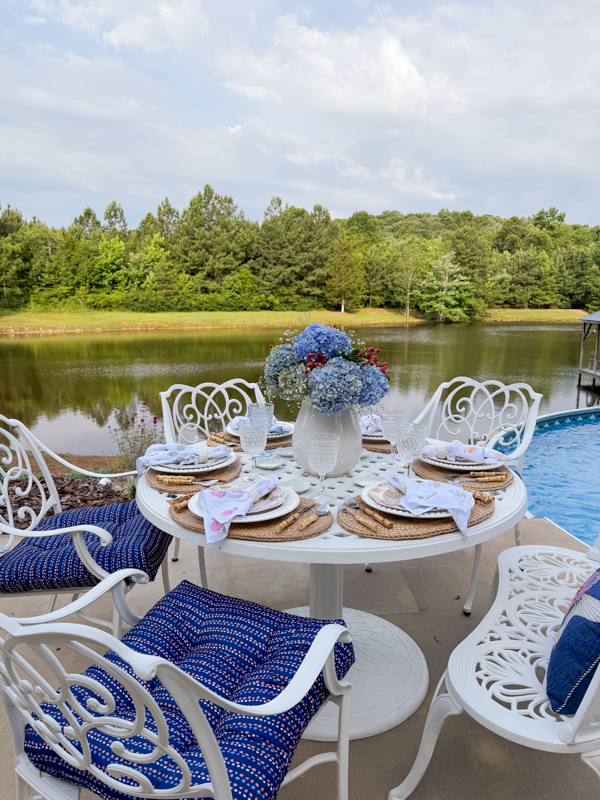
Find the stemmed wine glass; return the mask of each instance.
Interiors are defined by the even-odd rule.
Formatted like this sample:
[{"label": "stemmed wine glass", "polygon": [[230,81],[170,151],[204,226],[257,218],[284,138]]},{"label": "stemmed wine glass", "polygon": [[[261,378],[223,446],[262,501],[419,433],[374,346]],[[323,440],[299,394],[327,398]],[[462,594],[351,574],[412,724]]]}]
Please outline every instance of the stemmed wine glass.
[{"label": "stemmed wine glass", "polygon": [[244,452],[252,457],[252,472],[243,479],[247,481],[253,481],[259,479],[261,475],[256,472],[256,458],[265,448],[267,442],[268,424],[268,420],[264,419],[256,419],[252,420],[240,420],[237,431],[240,438],[240,443]]},{"label": "stemmed wine glass", "polygon": [[413,423],[407,423],[401,433],[398,445],[399,454],[402,460],[406,463],[407,469],[407,476],[411,477],[411,465],[413,460],[421,456],[426,442],[427,426],[423,424]]},{"label": "stemmed wine glass", "polygon": [[381,414],[381,426],[384,438],[390,442],[390,452],[391,456],[390,460],[382,463],[383,467],[397,467],[397,456],[395,456],[395,450],[401,430],[407,422],[408,412],[397,410],[384,410]]},{"label": "stemmed wine glass", "polygon": [[316,501],[320,504],[328,503],[330,498],[325,495],[325,476],[334,469],[336,464],[339,450],[340,440],[340,436],[334,434],[320,433],[308,435],[306,442],[307,450],[307,455],[310,468],[319,475],[320,481],[320,492]]}]

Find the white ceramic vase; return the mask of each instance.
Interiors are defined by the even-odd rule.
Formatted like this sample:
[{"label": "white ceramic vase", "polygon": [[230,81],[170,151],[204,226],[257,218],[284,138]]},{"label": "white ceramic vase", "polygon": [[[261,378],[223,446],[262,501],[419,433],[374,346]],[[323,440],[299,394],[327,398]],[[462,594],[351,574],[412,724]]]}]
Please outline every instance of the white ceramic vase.
[{"label": "white ceramic vase", "polygon": [[308,461],[306,442],[307,436],[314,433],[328,433],[340,435],[340,446],[336,465],[333,471],[328,474],[331,478],[348,474],[359,462],[362,448],[362,436],[358,416],[352,409],[345,409],[335,414],[325,415],[315,409],[308,401],[304,400],[297,418],[293,433],[293,450],[294,460],[307,474],[317,475],[310,467]]}]

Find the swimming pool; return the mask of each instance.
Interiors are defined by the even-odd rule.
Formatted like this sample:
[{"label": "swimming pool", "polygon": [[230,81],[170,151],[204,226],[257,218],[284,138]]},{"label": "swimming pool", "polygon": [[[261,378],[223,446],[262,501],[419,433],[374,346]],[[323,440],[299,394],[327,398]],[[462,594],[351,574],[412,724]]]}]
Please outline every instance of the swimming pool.
[{"label": "swimming pool", "polygon": [[600,532],[600,408],[567,412],[539,418],[532,441],[527,451],[523,476],[528,492],[530,514],[548,517],[570,533],[588,544],[592,544]]}]

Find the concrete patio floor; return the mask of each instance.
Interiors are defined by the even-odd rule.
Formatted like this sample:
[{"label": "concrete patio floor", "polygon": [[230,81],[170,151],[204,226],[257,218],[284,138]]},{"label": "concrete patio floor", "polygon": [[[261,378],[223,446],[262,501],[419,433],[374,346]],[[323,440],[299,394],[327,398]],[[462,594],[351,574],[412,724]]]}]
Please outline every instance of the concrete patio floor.
[{"label": "concrete patio floor", "polygon": [[[471,632],[485,614],[490,586],[499,552],[515,545],[512,530],[483,546],[479,586],[471,618],[464,617],[461,608],[467,593],[473,554],[472,550],[405,563],[377,565],[369,575],[358,565],[345,568],[345,604],[379,615],[405,630],[422,648],[430,667],[430,687],[426,700],[412,718],[384,734],[350,743],[350,800],[386,800],[388,792],[406,777],[417,752],[431,698],[453,648]],[[534,751],[501,739],[464,714],[450,719],[443,729],[431,763],[412,799],[417,800],[562,800],[567,790],[582,800],[600,797],[600,784],[593,772],[576,757]],[[282,609],[307,604],[309,568],[305,565],[261,561],[206,551],[209,585],[216,591]],[[279,800],[336,800],[334,765],[319,766],[280,791]],[[523,544],[553,544],[585,552],[588,548],[544,519],[524,520],[521,527]],[[0,710],[0,800],[14,800],[12,746],[5,713]],[[172,586],[184,579],[198,581],[196,548],[183,542],[179,562],[170,564]],[[0,599],[0,611],[17,617],[44,612],[46,598],[5,598]],[[132,608],[141,615],[163,594],[160,577],[151,586],[139,587],[129,597]],[[311,755],[330,749],[332,745],[302,741],[293,765]],[[92,613],[110,619],[110,600],[97,602]],[[80,800],[92,800],[96,796],[83,790]]]}]

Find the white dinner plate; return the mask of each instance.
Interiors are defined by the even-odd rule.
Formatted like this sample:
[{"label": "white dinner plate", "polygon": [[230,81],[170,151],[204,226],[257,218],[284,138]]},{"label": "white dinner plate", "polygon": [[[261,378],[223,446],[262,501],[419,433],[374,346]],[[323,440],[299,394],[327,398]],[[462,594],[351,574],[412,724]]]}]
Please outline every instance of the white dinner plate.
[{"label": "white dinner plate", "polygon": [[257,458],[256,463],[257,468],[260,469],[274,470],[282,466],[284,462],[273,456],[268,457]]},{"label": "white dinner plate", "polygon": [[161,473],[172,474],[176,475],[179,474],[202,473],[211,471],[225,467],[235,462],[238,457],[237,453],[230,451],[229,455],[225,458],[220,460],[208,459],[210,460],[201,464],[178,466],[167,465],[163,466],[159,465],[153,465],[152,468]]},{"label": "white dinner plate", "polygon": [[421,455],[421,460],[432,465],[451,470],[469,472],[474,471],[495,470],[506,465],[502,461],[495,464],[470,462],[453,462],[446,459]]},{"label": "white dinner plate", "polygon": [[[294,423],[280,421],[279,424],[282,424],[288,427],[288,431],[285,433],[268,433],[267,440],[275,440],[284,438],[292,434],[294,427]],[[239,439],[239,435],[231,426],[231,421],[226,428],[227,433]]]},{"label": "white dinner plate", "polygon": [[[451,517],[450,513],[446,510],[436,510],[417,515],[407,510],[399,508],[393,508],[377,501],[369,494],[369,490],[381,484],[377,483],[364,488],[361,494],[361,498],[366,504],[375,509],[381,511],[394,515],[416,519],[446,519]],[[471,508],[476,501],[471,497]]]},{"label": "white dinner plate", "polygon": [[375,432],[368,434],[363,434],[362,437],[363,440],[372,441],[389,441],[386,439],[384,439],[382,432]]},{"label": "white dinner plate", "polygon": [[[232,519],[232,522],[238,524],[265,521],[279,517],[293,512],[299,504],[300,497],[296,492],[290,489],[285,489],[286,493],[285,501],[277,507],[266,511],[262,513],[247,514],[246,516],[237,516]],[[203,517],[203,511],[198,500],[198,495],[194,495],[188,502],[188,508],[192,513],[201,518]]]}]

